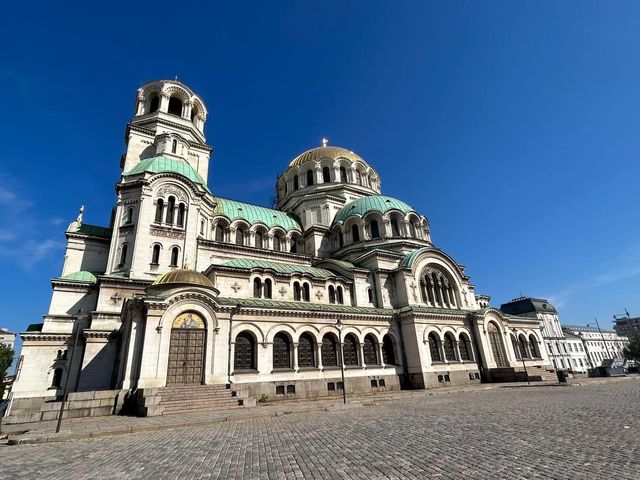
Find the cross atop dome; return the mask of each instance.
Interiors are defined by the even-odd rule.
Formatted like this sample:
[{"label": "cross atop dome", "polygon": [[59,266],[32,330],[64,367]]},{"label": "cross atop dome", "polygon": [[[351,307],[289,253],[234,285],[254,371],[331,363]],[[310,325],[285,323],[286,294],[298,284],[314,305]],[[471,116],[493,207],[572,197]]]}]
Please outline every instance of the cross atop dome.
[{"label": "cross atop dome", "polygon": [[322,146],[325,147],[328,145],[328,140],[327,138],[323,138],[322,141]]}]

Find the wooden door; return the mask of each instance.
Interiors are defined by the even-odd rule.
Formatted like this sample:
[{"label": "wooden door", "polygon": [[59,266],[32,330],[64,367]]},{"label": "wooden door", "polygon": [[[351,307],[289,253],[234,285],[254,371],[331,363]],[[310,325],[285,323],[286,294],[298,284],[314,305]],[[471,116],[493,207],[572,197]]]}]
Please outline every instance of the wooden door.
[{"label": "wooden door", "polygon": [[203,377],[204,354],[205,348],[205,329],[191,329],[173,328],[171,334],[167,379],[167,385],[194,384],[201,384]]}]

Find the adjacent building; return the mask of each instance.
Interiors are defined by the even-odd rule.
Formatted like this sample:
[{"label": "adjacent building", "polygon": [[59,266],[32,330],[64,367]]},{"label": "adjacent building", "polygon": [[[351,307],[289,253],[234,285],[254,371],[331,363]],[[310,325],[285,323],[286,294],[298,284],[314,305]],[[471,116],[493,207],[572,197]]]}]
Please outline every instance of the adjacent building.
[{"label": "adjacent building", "polygon": [[8,329],[4,328],[0,328],[0,344],[2,344],[12,349],[14,348],[15,341],[16,337],[16,334],[9,331]]},{"label": "adjacent building", "polygon": [[[13,389],[14,404],[25,398],[46,400],[59,397],[68,376],[71,389],[79,392],[109,390],[161,393],[187,385],[230,385],[258,398],[264,394],[274,400],[337,394],[345,388],[351,392],[373,392],[404,387],[428,388],[521,378],[523,358],[531,376],[541,376],[550,366],[538,317],[489,306],[490,297],[478,294],[463,266],[434,243],[428,218],[404,201],[382,194],[380,176],[372,165],[352,150],[326,144],[308,150],[283,163],[284,169],[276,181],[276,209],[218,196],[208,181],[212,148],[206,142],[204,129],[208,111],[201,97],[178,81],[155,81],[142,86],[136,94],[134,115],[126,129],[126,150],[121,159],[113,214],[108,226],[88,225],[82,211],[66,230],[67,244],[61,275],[51,280],[53,290],[50,308],[42,324],[33,324],[23,334],[22,367]],[[74,334],[78,333],[78,344],[74,353]],[[346,383],[340,378],[344,366]]]},{"label": "adjacent building", "polygon": [[580,338],[589,360],[592,368],[601,366],[603,360],[608,359],[624,358],[623,351],[625,346],[628,342],[628,337],[620,336],[614,330],[602,329],[593,326],[571,325],[564,325],[563,330],[567,333]]},{"label": "adjacent building", "polygon": [[636,338],[640,338],[640,317],[630,317],[628,318],[618,318],[614,320],[614,329],[617,334],[622,337],[626,337],[630,339]]}]

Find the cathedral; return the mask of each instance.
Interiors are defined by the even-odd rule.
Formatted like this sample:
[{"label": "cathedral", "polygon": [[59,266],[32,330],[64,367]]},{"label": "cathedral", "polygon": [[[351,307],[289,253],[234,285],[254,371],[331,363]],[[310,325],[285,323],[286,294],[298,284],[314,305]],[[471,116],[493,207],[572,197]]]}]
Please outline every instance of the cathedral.
[{"label": "cathedral", "polygon": [[478,294],[462,266],[432,242],[429,220],[402,200],[382,194],[380,177],[371,164],[350,149],[329,145],[326,140],[289,161],[276,183],[276,209],[216,196],[215,185],[207,184],[212,147],[205,142],[207,109],[202,99],[181,81],[148,82],[137,90],[134,114],[125,130],[126,149],[120,160],[121,176],[116,184],[115,205],[107,227],[85,224],[82,211],[65,231],[67,243],[61,275],[52,279],[52,299],[43,323],[31,324],[21,335],[23,345],[8,415],[44,412],[46,403],[58,401],[67,390],[74,399],[94,402],[92,415],[114,413],[109,395],[136,400],[137,414],[156,415],[180,411],[180,405],[166,401],[168,394],[200,395],[200,407],[206,404],[206,392],[232,391],[249,406],[251,399],[278,400],[407,389],[425,389],[490,382],[543,378],[549,366],[538,319],[508,314],[490,306],[490,297]]}]

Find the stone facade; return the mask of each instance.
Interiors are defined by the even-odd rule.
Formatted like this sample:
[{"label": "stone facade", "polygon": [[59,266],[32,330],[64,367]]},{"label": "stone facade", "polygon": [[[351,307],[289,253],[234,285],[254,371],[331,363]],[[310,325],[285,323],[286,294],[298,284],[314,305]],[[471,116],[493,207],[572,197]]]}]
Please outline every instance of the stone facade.
[{"label": "stone facade", "polygon": [[[144,85],[137,93],[135,114],[126,129],[126,151],[121,160],[122,177],[116,184],[116,203],[109,228],[84,224],[82,211],[66,231],[67,247],[62,275],[52,280],[53,295],[44,323],[32,325],[23,334],[23,370],[14,386],[13,399],[61,397],[65,385],[73,392],[113,391],[122,392],[181,384],[233,384],[256,397],[299,398],[341,394],[343,388],[350,392],[368,392],[404,388],[428,388],[519,378],[523,359],[531,376],[542,375],[549,365],[538,318],[508,314],[489,305],[490,297],[477,294],[462,266],[432,243],[429,220],[402,201],[381,195],[381,177],[366,161],[350,150],[325,144],[293,159],[276,183],[277,210],[217,197],[207,183],[211,149],[203,136],[207,111],[201,98],[178,81],[158,81]],[[522,339],[525,355],[511,338]]]}]

